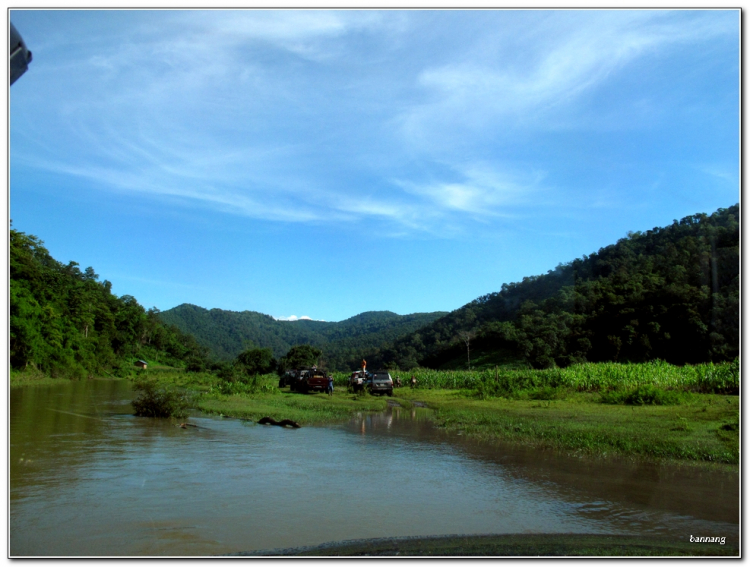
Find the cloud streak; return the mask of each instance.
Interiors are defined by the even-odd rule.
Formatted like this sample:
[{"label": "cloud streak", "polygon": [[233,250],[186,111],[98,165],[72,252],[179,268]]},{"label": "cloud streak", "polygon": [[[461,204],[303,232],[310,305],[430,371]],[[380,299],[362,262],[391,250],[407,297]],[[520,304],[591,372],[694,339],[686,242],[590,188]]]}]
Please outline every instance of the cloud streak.
[{"label": "cloud streak", "polygon": [[418,32],[423,16],[420,12],[222,10],[202,12],[131,13],[131,26],[108,41],[104,32],[87,45],[76,40],[65,44],[55,37],[44,45],[35,72],[59,88],[13,103],[13,115],[42,125],[13,136],[12,163],[87,180],[91,188],[130,193],[257,219],[302,223],[375,221],[387,223],[391,234],[440,233],[476,222],[511,218],[534,206],[555,182],[540,157],[515,165],[504,154],[516,139],[561,126],[572,129],[586,127],[577,118],[587,95],[642,59],[660,55],[679,45],[697,45],[728,33],[726,24],[701,12],[635,11],[497,12],[460,14],[474,25],[468,41],[453,40],[452,19],[427,21],[436,37],[445,38],[445,50],[429,57]]},{"label": "cloud streak", "polygon": [[298,317],[296,315],[292,315],[288,317],[274,317],[275,320],[280,321],[297,321],[301,320],[320,321],[325,321],[323,320],[315,320],[308,316],[304,316]]},{"label": "cloud streak", "polygon": [[424,184],[401,182],[405,190],[424,197],[446,212],[469,213],[480,216],[498,216],[509,215],[504,209],[514,206],[527,204],[533,200],[543,178],[543,174],[539,173],[533,176],[514,175],[506,171],[501,171],[488,164],[471,164],[456,172],[460,180],[451,182],[439,181]]},{"label": "cloud streak", "polygon": [[[444,146],[453,147],[455,138],[515,131],[521,128],[545,129],[558,122],[560,113],[574,111],[581,96],[603,84],[612,76],[640,58],[653,56],[683,44],[700,44],[733,31],[698,12],[618,11],[561,13],[545,19],[531,29],[513,48],[528,53],[521,64],[514,56],[495,46],[488,50],[483,44],[482,54],[441,65],[427,67],[417,76],[417,86],[422,89],[428,102],[412,106],[398,117],[398,126],[406,140],[423,151],[440,151]],[[569,123],[568,127],[577,127],[576,123]]]}]

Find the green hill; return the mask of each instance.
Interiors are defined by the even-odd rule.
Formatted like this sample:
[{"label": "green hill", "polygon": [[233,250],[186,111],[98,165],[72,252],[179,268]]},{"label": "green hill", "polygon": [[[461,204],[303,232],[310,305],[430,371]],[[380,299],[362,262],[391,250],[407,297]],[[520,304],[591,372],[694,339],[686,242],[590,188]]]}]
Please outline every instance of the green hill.
[{"label": "green hill", "polygon": [[207,353],[192,337],[158,320],[154,310],[147,311],[130,295],[118,297],[111,293],[111,283],[105,280],[101,282],[91,266],[82,272],[75,261],[65,265],[55,260],[37,237],[11,229],[9,250],[10,278],[10,321],[9,362],[13,369],[37,369],[53,377],[81,378],[111,374],[125,375],[132,369],[135,358],[181,367],[202,366],[207,363]]},{"label": "green hill", "polygon": [[307,320],[279,321],[267,315],[250,311],[237,312],[218,309],[208,309],[188,304],[183,304],[158,314],[161,320],[191,334],[217,358],[225,360],[233,359],[250,343],[263,348],[271,348],[275,357],[280,358],[294,345],[309,344],[322,349],[324,354],[321,363],[332,369],[356,368],[364,353],[376,353],[382,346],[416,330],[442,316],[445,312],[399,315],[388,311],[366,312],[340,322],[330,322]]},{"label": "green hill", "polygon": [[278,321],[262,313],[209,310],[186,303],[164,312],[143,309],[133,297],[112,295],[109,281],[100,282],[92,267],[82,272],[74,261],[65,265],[53,259],[38,238],[10,229],[10,322],[9,361],[12,369],[36,367],[49,374],[81,377],[102,372],[127,371],[135,356],[192,368],[204,368],[209,355],[228,362],[250,345],[271,349],[276,359],[285,355],[293,345],[309,344],[324,351],[320,363],[335,371],[356,368],[364,356],[370,367],[411,368],[418,365],[433,368],[466,368],[469,353],[474,367],[501,365],[562,366],[585,361],[641,362],[658,358],[674,364],[729,360],[739,357],[739,204],[713,213],[688,216],[665,227],[634,233],[594,253],[515,283],[503,284],[500,291],[485,295],[454,311],[400,315],[386,311],[366,312],[341,322],[310,321]]},{"label": "green hill", "polygon": [[469,343],[473,360],[483,366],[523,363],[537,367],[562,366],[581,361],[641,361],[659,359],[678,364],[734,359],[739,353],[739,205],[708,214],[695,214],[665,227],[634,233],[595,253],[559,266],[543,275],[527,277],[520,282],[503,285],[500,291],[479,298],[371,355],[374,364],[405,369],[419,365],[432,368],[466,368],[468,351],[460,333],[471,333]]}]

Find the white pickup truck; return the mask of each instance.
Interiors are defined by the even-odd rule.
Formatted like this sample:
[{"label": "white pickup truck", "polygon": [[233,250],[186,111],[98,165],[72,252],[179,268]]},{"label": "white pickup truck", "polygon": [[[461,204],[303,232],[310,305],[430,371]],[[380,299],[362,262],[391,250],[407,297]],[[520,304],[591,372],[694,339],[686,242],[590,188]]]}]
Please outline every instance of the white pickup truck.
[{"label": "white pickup truck", "polygon": [[349,387],[352,391],[356,393],[364,391],[365,385],[371,377],[370,373],[361,370],[353,372],[352,373],[349,380]]}]

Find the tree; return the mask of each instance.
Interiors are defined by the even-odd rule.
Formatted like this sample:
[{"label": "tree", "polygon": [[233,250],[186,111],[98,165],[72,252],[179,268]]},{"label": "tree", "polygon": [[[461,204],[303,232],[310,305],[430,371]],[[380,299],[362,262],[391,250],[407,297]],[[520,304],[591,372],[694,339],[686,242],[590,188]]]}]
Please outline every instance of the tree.
[{"label": "tree", "polygon": [[62,264],[51,257],[38,238],[11,229],[9,254],[10,274],[10,322],[9,361],[13,368],[22,369],[31,366],[51,375],[78,378],[103,372],[128,372],[133,356],[158,358],[166,353],[167,362],[177,365],[190,359],[191,368],[198,369],[206,365],[207,352],[193,337],[167,326],[158,319],[156,310],[147,311],[131,296],[118,297],[112,294],[110,281],[99,282],[93,267],[81,271],[76,262]]},{"label": "tree", "polygon": [[467,361],[468,369],[471,370],[470,349],[470,343],[477,335],[476,331],[472,330],[468,331],[460,331],[459,336],[466,346],[467,352]]},{"label": "tree", "polygon": [[[438,367],[455,359],[465,346],[455,338],[465,329],[480,328],[481,332],[472,345],[463,337],[470,363],[470,346],[484,353],[508,350],[511,358],[520,358],[537,368],[603,361],[638,362],[659,359],[675,364],[731,360],[739,355],[739,207],[735,205],[710,215],[700,214],[686,217],[666,227],[631,233],[626,237],[589,255],[558,266],[544,275],[525,277],[522,281],[503,285],[500,291],[480,297],[457,310],[381,347],[375,360],[385,364],[396,360],[403,369],[406,351],[414,354],[408,357],[425,366]],[[502,330],[489,326],[507,324]]]},{"label": "tree", "polygon": [[323,351],[310,345],[296,345],[289,350],[286,356],[281,359],[279,365],[279,370],[281,371],[315,365]]},{"label": "tree", "polygon": [[273,356],[273,351],[269,348],[262,348],[250,347],[237,356],[236,362],[248,375],[261,374],[265,374],[273,371],[276,367],[276,361]]}]

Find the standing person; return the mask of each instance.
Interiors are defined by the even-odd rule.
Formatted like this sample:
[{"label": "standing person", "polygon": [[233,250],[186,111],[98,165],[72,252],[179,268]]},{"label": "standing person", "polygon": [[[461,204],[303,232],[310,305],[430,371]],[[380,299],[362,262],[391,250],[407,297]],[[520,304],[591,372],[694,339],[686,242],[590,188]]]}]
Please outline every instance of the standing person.
[{"label": "standing person", "polygon": [[416,387],[417,381],[415,376],[413,375],[412,374],[411,381],[411,387],[414,388]]},{"label": "standing person", "polygon": [[328,392],[329,396],[332,396],[333,392],[334,385],[333,384],[333,378],[332,374],[328,374]]}]

